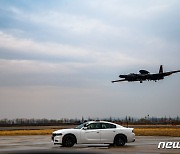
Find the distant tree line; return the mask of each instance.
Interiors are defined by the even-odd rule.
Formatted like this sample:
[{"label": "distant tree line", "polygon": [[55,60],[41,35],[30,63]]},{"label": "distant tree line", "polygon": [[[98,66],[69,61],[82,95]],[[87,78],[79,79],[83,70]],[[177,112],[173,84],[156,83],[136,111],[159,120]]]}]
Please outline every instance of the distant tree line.
[{"label": "distant tree line", "polygon": [[0,127],[11,126],[52,126],[65,125],[70,124],[68,125],[76,124],[74,125],[81,123],[81,120],[77,119],[71,119],[63,118],[59,120],[55,119],[44,119],[46,118],[40,119],[36,119],[32,118],[32,119],[21,118],[17,118],[15,119],[10,120],[8,119],[1,119],[0,122]]},{"label": "distant tree line", "polygon": [[1,119],[0,122],[0,127],[11,126],[49,126],[68,125],[77,125],[84,122],[94,120],[103,120],[117,123],[123,125],[145,125],[147,124],[156,125],[160,124],[165,125],[180,125],[180,120],[179,116],[173,118],[169,117],[160,117],[162,118],[156,117],[151,117],[148,115],[142,118],[134,118],[130,116],[126,116],[125,118],[111,118],[113,117],[98,119],[100,118],[90,118],[84,119],[83,117],[80,119],[77,118],[73,119],[64,118],[60,119],[44,119],[46,118],[40,119],[36,119],[32,118],[32,119],[20,118],[9,120],[11,119]]}]

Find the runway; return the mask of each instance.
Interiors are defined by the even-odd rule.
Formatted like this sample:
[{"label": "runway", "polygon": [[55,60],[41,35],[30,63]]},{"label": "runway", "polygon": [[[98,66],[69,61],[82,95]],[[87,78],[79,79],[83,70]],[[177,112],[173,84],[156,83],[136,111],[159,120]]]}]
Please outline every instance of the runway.
[{"label": "runway", "polygon": [[31,135],[27,136],[0,136],[0,153],[13,153],[11,154],[20,153],[105,153],[109,154],[124,153],[180,153],[180,149],[158,149],[158,143],[163,141],[166,142],[180,142],[180,137],[170,137],[148,136],[136,136],[136,141],[133,143],[128,143],[123,147],[113,147],[108,145],[96,144],[91,145],[89,144],[82,145],[82,144],[75,145],[74,147],[70,148],[62,147],[57,145],[53,145],[51,141],[51,136],[49,135]]}]

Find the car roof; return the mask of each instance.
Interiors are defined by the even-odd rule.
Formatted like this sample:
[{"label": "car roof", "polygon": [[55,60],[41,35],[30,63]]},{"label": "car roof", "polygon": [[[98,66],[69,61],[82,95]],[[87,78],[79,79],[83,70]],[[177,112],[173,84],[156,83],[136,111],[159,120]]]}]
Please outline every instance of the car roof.
[{"label": "car roof", "polygon": [[95,121],[89,121],[87,122],[88,124],[93,123],[106,123],[116,125],[121,126],[119,125],[118,124],[106,121],[97,120]]}]

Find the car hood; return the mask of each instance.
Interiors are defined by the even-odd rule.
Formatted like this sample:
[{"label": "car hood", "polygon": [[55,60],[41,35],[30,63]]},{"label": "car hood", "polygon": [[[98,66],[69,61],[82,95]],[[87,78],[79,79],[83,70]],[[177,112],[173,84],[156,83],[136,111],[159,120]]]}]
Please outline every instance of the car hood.
[{"label": "car hood", "polygon": [[54,131],[53,134],[57,134],[62,133],[62,134],[69,133],[76,132],[80,131],[80,129],[76,129],[73,128],[69,129],[62,129]]}]

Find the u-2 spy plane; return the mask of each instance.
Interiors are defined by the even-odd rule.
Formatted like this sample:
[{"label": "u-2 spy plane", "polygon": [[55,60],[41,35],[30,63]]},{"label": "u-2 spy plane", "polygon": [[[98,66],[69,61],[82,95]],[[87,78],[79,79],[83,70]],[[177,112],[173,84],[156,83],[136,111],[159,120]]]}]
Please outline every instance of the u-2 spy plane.
[{"label": "u-2 spy plane", "polygon": [[127,75],[119,75],[120,78],[125,78],[123,79],[111,81],[113,82],[111,83],[118,82],[126,81],[131,82],[136,81],[140,81],[141,84],[142,82],[147,80],[150,81],[152,80],[156,82],[157,80],[161,80],[164,79],[165,76],[168,76],[174,73],[176,73],[180,72],[180,70],[175,71],[163,72],[163,67],[164,66],[160,65],[159,73],[152,74],[151,75],[149,71],[145,70],[141,70],[140,69],[139,74],[131,73]]}]

